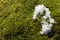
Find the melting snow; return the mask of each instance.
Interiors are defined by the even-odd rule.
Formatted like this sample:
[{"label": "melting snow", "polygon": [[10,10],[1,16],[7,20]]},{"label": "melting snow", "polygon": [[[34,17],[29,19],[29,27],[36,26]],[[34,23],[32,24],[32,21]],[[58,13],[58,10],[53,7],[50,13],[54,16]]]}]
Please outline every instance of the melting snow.
[{"label": "melting snow", "polygon": [[[40,13],[40,15],[43,15],[45,10],[45,15],[41,18],[43,19],[41,23],[42,29],[40,32],[40,34],[48,34],[48,32],[51,32],[53,25],[55,22],[53,18],[52,19],[50,14],[51,12],[50,13],[49,8],[47,8],[43,5],[39,5],[35,7],[35,9],[33,17],[34,21],[37,17],[38,13]],[[49,19],[47,20],[51,23],[48,23],[46,19]]]}]

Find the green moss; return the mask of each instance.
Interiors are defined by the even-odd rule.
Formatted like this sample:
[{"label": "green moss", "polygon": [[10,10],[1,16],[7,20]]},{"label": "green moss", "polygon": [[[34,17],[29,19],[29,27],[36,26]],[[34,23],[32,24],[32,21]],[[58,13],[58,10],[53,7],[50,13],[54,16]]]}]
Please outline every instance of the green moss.
[{"label": "green moss", "polygon": [[[60,22],[60,1],[58,0],[0,0],[0,40],[56,40],[54,39],[60,35],[59,32],[60,34],[60,24],[59,26]],[[40,33],[39,33],[41,29],[41,16],[38,15],[38,16],[37,20],[33,20],[32,18],[35,6],[40,4],[43,4],[50,9],[52,17],[53,18],[54,18],[56,22],[54,26],[54,29],[53,30],[55,31],[55,35],[51,38],[49,38],[49,37],[44,35],[40,35]]]}]

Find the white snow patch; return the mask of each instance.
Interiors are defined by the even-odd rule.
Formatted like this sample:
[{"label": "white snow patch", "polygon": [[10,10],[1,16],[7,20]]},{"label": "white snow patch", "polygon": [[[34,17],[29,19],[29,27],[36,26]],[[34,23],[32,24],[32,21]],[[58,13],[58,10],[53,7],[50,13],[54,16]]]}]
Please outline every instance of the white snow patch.
[{"label": "white snow patch", "polygon": [[[50,14],[51,12],[50,13],[49,8],[47,8],[43,5],[39,5],[35,7],[35,9],[33,17],[34,21],[37,17],[37,16],[39,12],[41,16],[42,15],[44,14],[43,12],[45,11],[45,15],[44,15],[42,19],[43,19],[41,23],[42,29],[40,32],[40,34],[46,34],[52,30],[53,25],[55,22],[53,18],[52,19]],[[47,20],[51,23],[49,24],[46,19],[49,19]]]}]

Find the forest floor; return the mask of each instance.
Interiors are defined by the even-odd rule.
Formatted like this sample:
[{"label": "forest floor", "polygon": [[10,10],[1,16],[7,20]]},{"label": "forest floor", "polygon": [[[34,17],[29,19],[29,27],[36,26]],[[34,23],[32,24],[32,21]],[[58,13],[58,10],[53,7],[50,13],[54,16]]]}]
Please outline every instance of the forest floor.
[{"label": "forest floor", "polygon": [[[0,40],[60,40],[60,0],[0,0]],[[48,9],[49,7],[50,12],[51,10],[51,15],[54,20],[55,18],[56,23],[54,25],[53,32],[54,32],[53,36],[50,37],[46,35],[42,35],[40,34],[41,26],[41,21],[42,17],[39,15],[38,14],[37,20],[33,20],[32,18],[35,7],[36,6],[41,4],[44,4]]]}]

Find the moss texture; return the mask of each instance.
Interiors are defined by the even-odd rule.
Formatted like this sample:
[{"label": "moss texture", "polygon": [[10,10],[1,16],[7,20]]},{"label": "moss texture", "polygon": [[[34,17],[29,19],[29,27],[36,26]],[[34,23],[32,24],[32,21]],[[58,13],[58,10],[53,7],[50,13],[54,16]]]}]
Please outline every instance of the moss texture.
[{"label": "moss texture", "polygon": [[[60,36],[60,0],[0,0],[0,40],[56,40],[57,37],[60,37],[59,34]],[[49,38],[49,37],[44,35],[40,35],[40,33],[39,33],[41,29],[41,19],[42,19],[40,15],[39,14],[37,20],[33,20],[32,18],[34,10],[36,5],[40,5],[38,4],[43,4],[50,9],[52,17],[53,18],[55,19],[56,23],[54,25],[53,31],[56,33],[52,36],[54,37]]]}]

